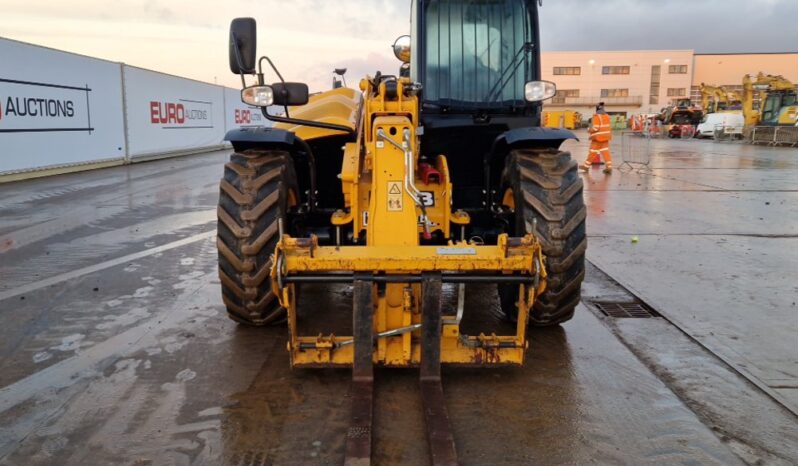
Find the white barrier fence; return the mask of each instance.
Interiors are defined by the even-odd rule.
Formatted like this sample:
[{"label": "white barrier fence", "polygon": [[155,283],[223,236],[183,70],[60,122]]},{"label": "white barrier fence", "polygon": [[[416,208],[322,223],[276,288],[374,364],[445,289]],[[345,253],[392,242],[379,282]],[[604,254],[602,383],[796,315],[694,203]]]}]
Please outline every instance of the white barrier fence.
[{"label": "white barrier fence", "polygon": [[757,126],[752,128],[749,140],[754,144],[764,144],[774,146],[789,146],[794,147],[798,146],[798,126]]},{"label": "white barrier fence", "polygon": [[221,87],[167,75],[147,70],[124,65],[122,69],[124,77],[125,109],[130,158],[134,158],[162,153],[187,151],[221,144],[225,133],[224,110],[224,89]]},{"label": "white barrier fence", "polygon": [[193,152],[222,147],[225,131],[245,126],[259,126],[271,124],[261,114],[259,108],[249,107],[240,101],[240,91],[112,62],[0,38],[0,125],[0,175],[55,168],[131,162],[147,158]]},{"label": "white barrier fence", "polygon": [[127,153],[124,133],[120,65],[113,63],[7,40],[0,38],[0,115],[0,172],[18,171],[46,166],[75,164],[114,159],[123,160]]},{"label": "white barrier fence", "polygon": [[621,163],[618,167],[620,171],[626,168],[632,169],[648,167],[650,163],[652,133],[647,133],[627,131],[621,131]]}]

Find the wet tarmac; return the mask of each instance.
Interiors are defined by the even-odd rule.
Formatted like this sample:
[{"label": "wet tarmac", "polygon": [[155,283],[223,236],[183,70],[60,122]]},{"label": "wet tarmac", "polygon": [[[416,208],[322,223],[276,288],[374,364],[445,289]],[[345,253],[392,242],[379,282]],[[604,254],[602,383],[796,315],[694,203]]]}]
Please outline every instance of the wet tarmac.
[{"label": "wet tarmac", "polygon": [[[221,464],[242,465],[341,464],[349,412],[349,372],[344,370],[290,370],[285,345],[285,328],[241,328],[225,317],[219,294],[214,240],[217,183],[227,154],[215,153],[0,186],[0,447],[1,465],[168,464]],[[626,290],[593,266],[589,268],[584,299],[573,321],[560,328],[532,330],[528,363],[522,368],[444,370],[444,389],[462,464],[792,464],[798,461],[797,418],[716,356],[663,318],[618,322],[600,315],[591,301],[633,299]],[[428,458],[416,370],[381,370],[376,375],[375,448],[377,464],[427,464]],[[602,269],[613,261],[609,245],[629,232],[592,212],[590,253]],[[346,308],[350,289],[302,291],[310,307],[323,303],[325,309]],[[498,313],[495,292],[487,287],[468,289],[469,306],[490,318]],[[617,261],[628,259],[626,242],[615,250]],[[727,282],[720,279],[716,293],[732,293]],[[609,273],[623,285],[625,274]],[[627,183],[635,174],[611,179]],[[672,311],[656,303],[663,316]],[[640,247],[651,241],[641,233]],[[789,281],[789,266],[780,272]],[[589,193],[592,210],[598,202]]]},{"label": "wet tarmac", "polygon": [[[798,273],[798,148],[778,148],[692,140],[654,140],[651,144],[650,168],[616,171],[608,178],[596,170],[586,176],[588,209],[589,259],[704,345],[798,414]],[[621,156],[633,142],[642,148],[641,139],[617,138],[616,151]],[[583,144],[570,146],[581,157],[585,150]],[[639,237],[639,243],[631,243],[631,236]]]}]

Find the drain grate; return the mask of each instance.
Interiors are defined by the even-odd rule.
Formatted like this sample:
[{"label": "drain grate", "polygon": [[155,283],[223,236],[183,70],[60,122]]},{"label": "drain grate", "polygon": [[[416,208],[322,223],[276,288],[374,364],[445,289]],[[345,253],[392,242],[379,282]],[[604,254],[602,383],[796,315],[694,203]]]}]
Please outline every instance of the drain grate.
[{"label": "drain grate", "polygon": [[604,314],[610,317],[617,318],[643,318],[660,317],[657,313],[644,304],[639,302],[593,302],[594,306]]}]

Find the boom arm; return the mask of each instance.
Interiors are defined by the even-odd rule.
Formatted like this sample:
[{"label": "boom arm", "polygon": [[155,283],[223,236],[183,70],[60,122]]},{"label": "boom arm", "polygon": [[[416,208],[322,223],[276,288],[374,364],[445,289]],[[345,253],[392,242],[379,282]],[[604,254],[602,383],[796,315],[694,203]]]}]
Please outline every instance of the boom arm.
[{"label": "boom arm", "polygon": [[711,113],[729,109],[733,105],[737,105],[744,100],[737,91],[730,90],[724,86],[713,86],[701,83],[700,90],[702,101],[702,107],[705,113]]},{"label": "boom arm", "polygon": [[794,90],[795,86],[794,84],[782,76],[766,75],[761,72],[757,75],[757,79],[753,83],[754,87],[767,85],[769,91],[777,91]]},{"label": "boom arm", "polygon": [[[702,101],[702,108],[705,113],[712,113],[718,110],[721,102],[726,102],[726,98],[725,93],[722,88],[701,83],[700,90]],[[713,107],[710,107],[711,103]]]}]

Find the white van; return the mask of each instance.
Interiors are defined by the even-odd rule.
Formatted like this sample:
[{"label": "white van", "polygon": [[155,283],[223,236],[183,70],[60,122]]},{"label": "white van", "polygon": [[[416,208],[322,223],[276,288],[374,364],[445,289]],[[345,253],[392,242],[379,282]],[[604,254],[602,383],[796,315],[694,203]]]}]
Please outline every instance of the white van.
[{"label": "white van", "polygon": [[734,111],[722,112],[711,113],[704,116],[701,123],[697,126],[696,137],[700,138],[709,137],[714,138],[717,130],[718,132],[722,131],[723,136],[727,138],[732,138],[737,136],[742,137],[744,122],[744,118],[741,112]]}]

